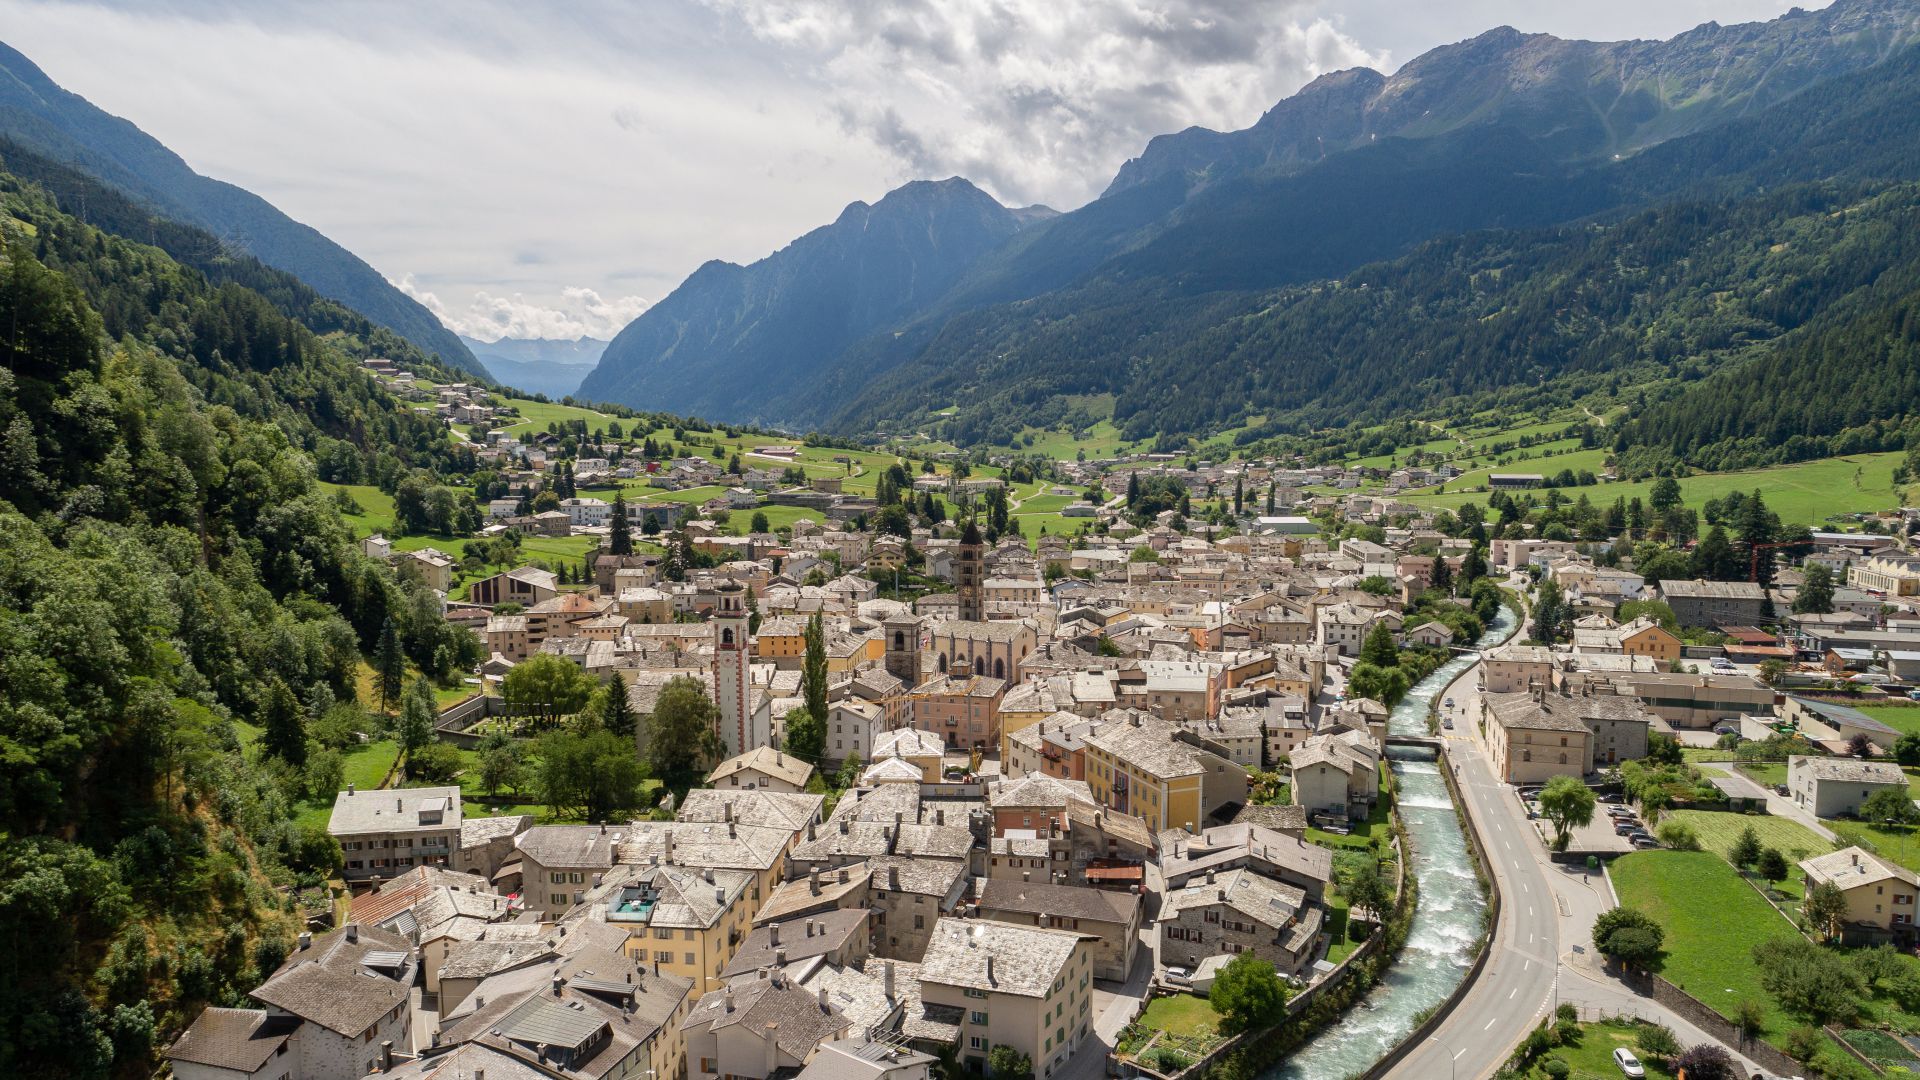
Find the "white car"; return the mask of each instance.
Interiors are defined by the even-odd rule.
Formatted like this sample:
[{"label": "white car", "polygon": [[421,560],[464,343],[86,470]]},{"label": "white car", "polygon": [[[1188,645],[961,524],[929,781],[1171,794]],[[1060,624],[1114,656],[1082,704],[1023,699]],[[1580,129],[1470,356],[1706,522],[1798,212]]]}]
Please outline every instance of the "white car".
[{"label": "white car", "polygon": [[1183,984],[1190,983],[1190,973],[1183,967],[1169,967],[1165,973],[1165,980],[1170,983]]},{"label": "white car", "polygon": [[1614,1049],[1612,1057],[1615,1063],[1621,1070],[1625,1077],[1641,1080],[1647,1076],[1645,1069],[1631,1049],[1624,1047]]}]

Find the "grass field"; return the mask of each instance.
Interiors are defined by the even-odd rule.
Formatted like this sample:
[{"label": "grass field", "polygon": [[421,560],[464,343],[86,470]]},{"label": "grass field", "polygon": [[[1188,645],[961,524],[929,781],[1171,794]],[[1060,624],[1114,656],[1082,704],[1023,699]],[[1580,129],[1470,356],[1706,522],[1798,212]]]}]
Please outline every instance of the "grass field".
[{"label": "grass field", "polygon": [[1920,733],[1920,703],[1853,706],[1860,711],[1905,734],[1913,734]]},{"label": "grass field", "polygon": [[591,410],[552,403],[542,403],[526,399],[504,399],[503,403],[514,406],[519,412],[521,418],[513,423],[496,429],[508,433],[519,434],[546,430],[549,423],[578,419],[586,421],[590,430],[597,427],[603,427],[617,418]]},{"label": "grass field", "polygon": [[[1821,524],[1833,515],[1887,509],[1900,506],[1900,495],[1892,483],[1892,470],[1903,455],[1895,452],[1831,458],[1760,470],[1697,475],[1679,480],[1685,503],[1696,508],[1733,491],[1760,490],[1768,506],[1787,524]],[[1584,494],[1596,504],[1609,504],[1618,497],[1647,499],[1653,481],[1626,483],[1606,483],[1565,491],[1569,499]],[[1444,494],[1403,496],[1413,504],[1454,507],[1470,502],[1484,503],[1487,494],[1450,491]],[[1546,461],[1510,466],[1508,471],[1539,472]]]},{"label": "grass field", "polygon": [[1911,869],[1920,870],[1920,837],[1912,827],[1891,826],[1842,820],[1827,823],[1844,842],[1857,845]]},{"label": "grass field", "polygon": [[[399,748],[391,739],[383,739],[343,751],[343,784],[350,784],[362,791],[377,789],[381,786],[397,760]],[[325,827],[330,819],[334,796],[305,801],[296,809],[294,820],[297,825]]]},{"label": "grass field", "polygon": [[1647,1060],[1637,1049],[1638,1034],[1645,1026],[1633,1022],[1610,1021],[1579,1025],[1580,1037],[1577,1045],[1557,1047],[1538,1061],[1523,1075],[1525,1080],[1546,1080],[1553,1075],[1546,1070],[1546,1061],[1553,1058],[1561,1059],[1570,1067],[1569,1080],[1620,1080],[1622,1073],[1611,1057],[1615,1049],[1623,1046],[1634,1050],[1645,1068],[1647,1077],[1668,1080],[1673,1074]]},{"label": "grass field", "polygon": [[1785,855],[1789,864],[1789,878],[1778,886],[1780,891],[1796,899],[1804,895],[1803,875],[1797,864],[1801,859],[1833,851],[1834,845],[1798,822],[1778,817],[1709,811],[1681,810],[1669,813],[1664,819],[1683,821],[1694,828],[1704,848],[1727,859],[1742,831],[1749,826],[1755,830],[1763,847],[1775,848]]},{"label": "grass field", "polygon": [[1138,1021],[1152,1028],[1183,1036],[1208,1035],[1216,1033],[1219,1019],[1208,1000],[1192,995],[1182,994],[1152,999]]},{"label": "grass field", "polygon": [[1622,904],[1652,916],[1665,930],[1663,976],[1729,1018],[1742,998],[1751,998],[1765,1009],[1765,1038],[1774,1043],[1795,1024],[1760,987],[1758,968],[1751,956],[1752,947],[1764,941],[1795,934],[1794,928],[1744,881],[1725,860],[1715,853],[1656,850],[1631,853],[1612,862],[1609,872]]}]

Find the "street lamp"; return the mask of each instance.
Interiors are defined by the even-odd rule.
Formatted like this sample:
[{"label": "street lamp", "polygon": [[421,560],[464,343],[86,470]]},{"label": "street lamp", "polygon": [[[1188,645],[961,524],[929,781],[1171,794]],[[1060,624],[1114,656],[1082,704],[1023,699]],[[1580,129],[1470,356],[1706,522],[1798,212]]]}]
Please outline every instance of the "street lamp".
[{"label": "street lamp", "polygon": [[[1457,1060],[1454,1055],[1448,1054],[1450,1078],[1457,1080]],[[1448,1047],[1435,1036],[1429,1036],[1427,1041],[1436,1045],[1446,1055]]]}]

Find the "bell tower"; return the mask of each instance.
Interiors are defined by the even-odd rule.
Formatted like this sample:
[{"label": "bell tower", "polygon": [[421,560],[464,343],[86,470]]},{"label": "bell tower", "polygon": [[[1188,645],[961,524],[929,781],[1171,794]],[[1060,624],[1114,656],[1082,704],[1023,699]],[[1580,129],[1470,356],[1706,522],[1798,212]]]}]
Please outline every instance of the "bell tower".
[{"label": "bell tower", "polygon": [[884,660],[885,670],[900,679],[910,690],[920,683],[920,635],[922,620],[918,615],[900,614],[884,621],[883,630],[885,643]]},{"label": "bell tower", "polygon": [[728,748],[729,757],[753,748],[749,743],[748,691],[750,679],[748,667],[748,615],[745,605],[745,590],[738,582],[728,581],[716,587],[717,604],[713,622],[713,683],[721,736]]},{"label": "bell tower", "polygon": [[985,621],[982,592],[983,568],[982,537],[976,525],[970,520],[962,532],[954,565],[958,606],[958,619],[962,621]]}]

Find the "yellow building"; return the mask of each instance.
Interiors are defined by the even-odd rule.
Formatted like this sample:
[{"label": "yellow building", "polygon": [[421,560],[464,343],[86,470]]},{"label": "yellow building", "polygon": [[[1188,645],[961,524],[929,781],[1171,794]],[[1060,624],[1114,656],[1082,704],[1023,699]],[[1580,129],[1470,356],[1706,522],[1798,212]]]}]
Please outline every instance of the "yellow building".
[{"label": "yellow building", "polygon": [[1855,846],[1799,862],[1809,885],[1831,883],[1840,889],[1847,902],[1843,924],[1908,935],[1913,932],[1916,907],[1916,894],[1920,894],[1920,879],[1908,869]]},{"label": "yellow building", "polygon": [[[805,657],[805,622],[797,617],[781,616],[766,619],[761,624],[754,640],[754,655],[760,659],[772,661],[783,667],[796,667]],[[780,664],[783,660],[789,663]]]},{"label": "yellow building", "polygon": [[625,951],[638,963],[657,964],[661,972],[692,980],[695,995],[722,986],[721,974],[750,930],[757,904],[748,898],[754,884],[754,875],[740,871],[685,868],[665,865],[618,868],[629,877],[613,883],[601,902],[606,923],[628,930]]},{"label": "yellow building", "polygon": [[1104,724],[1085,739],[1085,778],[1098,802],[1111,809],[1142,818],[1155,833],[1179,826],[1198,833],[1211,811],[1228,802],[1245,802],[1248,776],[1242,767],[1187,740],[1193,737],[1182,726],[1135,711],[1117,710],[1103,717]]},{"label": "yellow building", "polygon": [[[884,641],[879,635],[829,634],[826,643],[826,655],[828,671],[834,673],[850,671],[868,663],[878,663],[884,658]],[[801,653],[804,657],[804,642]]]}]

